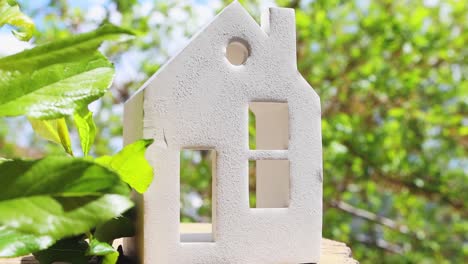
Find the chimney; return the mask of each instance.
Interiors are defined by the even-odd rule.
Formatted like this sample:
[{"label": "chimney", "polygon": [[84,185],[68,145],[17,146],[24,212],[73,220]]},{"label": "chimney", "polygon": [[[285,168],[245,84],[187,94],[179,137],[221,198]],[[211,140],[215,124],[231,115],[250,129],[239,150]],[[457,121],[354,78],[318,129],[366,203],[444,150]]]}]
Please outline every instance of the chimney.
[{"label": "chimney", "polygon": [[269,8],[262,13],[261,22],[262,29],[269,35],[271,41],[275,42],[278,46],[284,53],[287,57],[286,59],[290,60],[296,68],[296,34],[295,17],[295,13],[294,9],[290,8],[281,8],[273,7]]}]

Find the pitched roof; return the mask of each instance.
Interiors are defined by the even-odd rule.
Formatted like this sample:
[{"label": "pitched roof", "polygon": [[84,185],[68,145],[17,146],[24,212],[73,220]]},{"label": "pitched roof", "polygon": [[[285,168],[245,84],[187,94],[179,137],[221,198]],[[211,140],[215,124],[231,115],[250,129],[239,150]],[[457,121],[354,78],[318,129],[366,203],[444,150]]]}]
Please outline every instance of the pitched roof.
[{"label": "pitched roof", "polygon": [[186,51],[188,47],[192,45],[207,29],[214,25],[216,21],[224,17],[228,17],[231,21],[235,22],[233,19],[240,21],[246,22],[257,25],[258,30],[265,34],[265,37],[267,37],[266,33],[262,30],[260,26],[237,0],[236,0],[227,6],[188,40],[188,41],[182,48],[157,70],[157,72],[152,75],[128,100],[130,100],[137,94],[141,92],[156,78],[172,63],[174,62],[174,59],[178,57]]}]

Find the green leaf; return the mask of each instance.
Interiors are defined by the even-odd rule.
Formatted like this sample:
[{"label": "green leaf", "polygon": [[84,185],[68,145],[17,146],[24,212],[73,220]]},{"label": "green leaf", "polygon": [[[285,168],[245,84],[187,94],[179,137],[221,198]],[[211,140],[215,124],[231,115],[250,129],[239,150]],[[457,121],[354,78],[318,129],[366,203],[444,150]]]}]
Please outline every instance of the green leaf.
[{"label": "green leaf", "polygon": [[[67,237],[81,234],[88,231],[97,225],[121,214],[133,206],[129,198],[125,196],[113,194],[107,194],[100,196],[62,197],[56,197],[44,195],[13,199],[0,202],[0,225],[5,226],[7,230],[12,229],[22,234],[26,234],[40,238],[36,243],[28,237],[23,238],[15,236],[6,237],[0,243],[7,247],[0,249],[5,255],[0,255],[0,257],[12,257],[22,255],[45,249],[54,241]],[[13,250],[8,248],[14,243],[21,243]],[[26,248],[21,245],[28,243]],[[45,240],[48,243],[41,243]]]},{"label": "green leaf", "polygon": [[73,114],[75,110],[83,107],[102,96],[110,85],[114,74],[114,70],[112,64],[103,56],[97,52],[92,55],[78,60],[51,65],[44,68],[39,68],[33,72],[29,72],[19,73],[0,69],[0,108],[0,116],[11,116],[26,115],[33,118],[42,119],[51,119]]},{"label": "green leaf", "polygon": [[19,7],[15,1],[10,1],[0,0],[0,27],[6,24],[12,25],[20,30],[13,30],[12,33],[20,40],[25,41],[29,40],[32,36],[35,28],[33,21],[27,16],[20,11]]},{"label": "green leaf", "polygon": [[119,216],[134,205],[128,197],[129,189],[115,173],[99,165],[87,160],[61,157],[49,157],[35,161],[26,161],[20,160],[6,161],[0,164],[0,183],[3,190],[0,194],[0,228],[4,232],[0,232],[0,257],[10,257],[23,255],[45,249],[57,240],[84,233],[99,225]]},{"label": "green leaf", "polygon": [[88,264],[90,257],[85,254],[88,248],[88,243],[84,239],[84,235],[75,237],[64,239],[58,241],[52,246],[44,250],[34,253],[35,258],[41,263],[69,262],[75,264]]},{"label": "green leaf", "polygon": [[35,253],[34,256],[42,263],[69,262],[75,264],[87,264],[92,256],[103,256],[102,263],[109,263],[115,264],[119,256],[119,254],[110,244],[102,242],[92,238],[89,244],[84,240],[85,236],[79,236],[71,238],[65,239],[59,241],[51,247],[45,250]]},{"label": "green leaf", "polygon": [[[100,225],[96,227],[93,237],[95,240],[107,242],[109,246],[113,241],[113,240],[117,238],[134,236],[135,232],[134,224],[130,218],[133,217],[134,210],[128,210],[124,215],[110,220],[105,223]],[[118,252],[115,251],[104,256],[102,263],[107,263],[112,264],[116,263],[119,256]]]},{"label": "green leaf", "polygon": [[116,264],[119,257],[119,252],[115,251],[111,253],[104,256],[102,263],[103,264]]},{"label": "green leaf", "polygon": [[114,264],[116,263],[119,256],[119,252],[116,251],[109,243],[103,242],[100,241],[95,238],[91,238],[90,241],[89,248],[87,252],[87,255],[92,256],[103,256],[103,261],[102,263]]},{"label": "green leaf", "polygon": [[26,232],[19,231],[9,227],[0,225],[0,257],[12,257],[25,255],[35,251],[41,248],[46,248],[52,245],[54,242],[53,238],[48,235],[40,235],[30,234]]},{"label": "green leaf", "polygon": [[119,216],[121,217],[114,218],[102,224],[97,226],[93,236],[98,240],[110,243],[115,239],[123,237],[131,237],[135,235],[135,230],[133,222],[128,218],[124,216]]},{"label": "green leaf", "polygon": [[153,169],[145,158],[145,152],[149,145],[153,143],[153,139],[143,139],[126,146],[126,147],[114,156],[103,156],[95,160],[98,163],[104,165],[118,173],[122,179],[138,192],[143,193],[147,190],[153,179]]},{"label": "green leaf", "polygon": [[86,254],[90,256],[103,256],[115,252],[115,249],[109,244],[105,242],[102,242],[96,239],[92,238],[93,239],[90,239],[89,247]]},{"label": "green leaf", "polygon": [[88,110],[87,108],[83,108],[78,111],[74,114],[74,119],[78,132],[84,156],[87,156],[92,145],[94,141],[96,133],[96,127],[93,118],[93,113]]},{"label": "green leaf", "polygon": [[110,40],[133,32],[111,25],[107,24],[94,31],[40,46],[9,56],[0,59],[0,116],[12,116],[25,115],[38,119],[52,119],[74,114],[76,110],[85,108],[91,102],[99,98],[106,92],[112,81],[114,73],[113,64],[96,50],[104,40]]},{"label": "green leaf", "polygon": [[72,151],[70,138],[66,122],[64,118],[49,120],[43,120],[28,118],[34,130],[37,134],[45,139],[56,143],[61,144],[64,149],[68,154],[73,155],[73,151]]},{"label": "green leaf", "polygon": [[137,0],[116,0],[115,3],[117,4],[117,8],[121,13],[125,13],[131,11],[133,6],[136,4],[137,4]]},{"label": "green leaf", "polygon": [[64,157],[48,157],[43,159],[30,161],[24,160],[16,160],[6,161],[0,164],[0,186],[2,186],[2,192],[0,192],[0,202],[11,199],[41,195],[68,196],[93,195],[107,193],[112,193],[125,195],[129,195],[129,189],[119,178],[115,173],[100,165],[87,160]]}]

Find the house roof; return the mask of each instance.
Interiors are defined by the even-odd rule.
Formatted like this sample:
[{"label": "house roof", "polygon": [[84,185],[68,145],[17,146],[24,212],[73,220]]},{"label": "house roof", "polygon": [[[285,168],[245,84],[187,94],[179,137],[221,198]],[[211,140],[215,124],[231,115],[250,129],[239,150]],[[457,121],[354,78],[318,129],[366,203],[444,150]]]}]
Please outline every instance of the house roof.
[{"label": "house roof", "polygon": [[196,39],[200,37],[200,35],[204,33],[206,29],[210,27],[215,21],[225,16],[230,16],[228,15],[233,13],[237,14],[229,19],[246,20],[252,23],[257,25],[259,32],[267,37],[266,33],[261,28],[257,23],[241,4],[236,0],[230,4],[226,7],[191,37],[183,47],[177,52],[165,63],[158,69],[158,71],[151,76],[132,96],[129,100],[141,92],[156,78],[173,62],[175,58],[179,57],[183,53],[184,53],[189,46],[191,46]]},{"label": "house roof", "polygon": [[[191,37],[189,41],[154,74],[139,88],[129,100],[144,90],[167,69],[170,65],[174,63],[176,59],[182,55],[203,36],[205,32],[212,27],[217,27],[216,23],[226,19],[232,25],[242,25],[243,29],[236,31],[253,31],[253,35],[265,40],[267,39],[271,42],[275,41],[280,45],[287,46],[286,50],[290,49],[288,56],[292,57],[291,64],[285,66],[296,68],[296,46],[295,25],[294,10],[289,8],[270,7],[266,11],[262,13],[261,21],[261,25],[258,24],[240,3],[236,0],[227,6],[208,23],[195,34]],[[219,27],[215,29],[222,31],[223,29]],[[298,74],[300,78],[303,77]]]}]

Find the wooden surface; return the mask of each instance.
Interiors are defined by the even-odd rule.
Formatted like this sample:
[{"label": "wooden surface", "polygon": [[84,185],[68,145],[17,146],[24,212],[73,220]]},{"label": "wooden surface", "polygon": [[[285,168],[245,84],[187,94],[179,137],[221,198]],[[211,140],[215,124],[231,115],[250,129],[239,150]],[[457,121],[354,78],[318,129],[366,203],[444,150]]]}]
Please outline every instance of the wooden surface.
[{"label": "wooden surface", "polygon": [[[323,238],[321,248],[321,259],[319,264],[340,264],[344,263],[349,264],[357,264],[358,262],[351,257],[351,249],[344,244],[344,243],[331,240]],[[0,259],[0,264],[39,264],[33,257],[28,256],[28,257],[9,259]]]},{"label": "wooden surface", "polygon": [[356,264],[359,262],[352,258],[352,252],[350,248],[344,243],[323,238],[322,237],[321,252],[321,256],[319,264],[336,264],[341,263],[352,264]]}]

